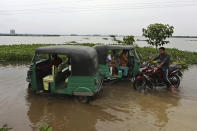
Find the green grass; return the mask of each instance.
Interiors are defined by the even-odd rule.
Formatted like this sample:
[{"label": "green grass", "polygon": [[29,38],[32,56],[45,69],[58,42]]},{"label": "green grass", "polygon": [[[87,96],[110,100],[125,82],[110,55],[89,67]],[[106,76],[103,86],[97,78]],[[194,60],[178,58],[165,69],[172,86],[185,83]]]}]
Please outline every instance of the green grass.
[{"label": "green grass", "polygon": [[[48,46],[53,45],[55,44],[35,44],[29,45],[1,45],[0,48],[0,62],[3,63],[30,63],[34,54],[36,48],[44,46]],[[197,64],[197,52],[193,52],[183,51],[176,49],[167,49],[167,51],[171,57],[171,62],[175,62],[182,65],[187,66],[190,64]],[[135,46],[135,48],[139,55],[141,59],[141,61],[146,61],[148,60],[148,56],[152,57],[152,58],[157,55],[158,52],[153,48],[149,47],[143,47],[145,48]],[[72,45],[76,45],[91,46],[91,47],[95,45],[94,43],[86,43],[82,44],[69,44]]]}]

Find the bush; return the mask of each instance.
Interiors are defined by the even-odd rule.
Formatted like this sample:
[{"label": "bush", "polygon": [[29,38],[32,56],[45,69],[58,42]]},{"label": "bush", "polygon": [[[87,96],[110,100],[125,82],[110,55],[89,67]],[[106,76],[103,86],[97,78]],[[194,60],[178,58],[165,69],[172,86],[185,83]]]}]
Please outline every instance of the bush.
[{"label": "bush", "polygon": [[123,39],[123,44],[128,45],[133,45],[135,41],[134,36],[130,35],[131,36],[125,36]]}]

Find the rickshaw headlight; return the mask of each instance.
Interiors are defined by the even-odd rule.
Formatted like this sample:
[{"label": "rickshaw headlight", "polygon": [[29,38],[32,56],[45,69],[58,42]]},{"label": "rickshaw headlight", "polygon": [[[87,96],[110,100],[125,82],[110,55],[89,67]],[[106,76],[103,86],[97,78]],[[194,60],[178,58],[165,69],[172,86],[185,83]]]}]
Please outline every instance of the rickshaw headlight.
[{"label": "rickshaw headlight", "polygon": [[98,83],[96,78],[94,78],[95,85],[99,84]]}]

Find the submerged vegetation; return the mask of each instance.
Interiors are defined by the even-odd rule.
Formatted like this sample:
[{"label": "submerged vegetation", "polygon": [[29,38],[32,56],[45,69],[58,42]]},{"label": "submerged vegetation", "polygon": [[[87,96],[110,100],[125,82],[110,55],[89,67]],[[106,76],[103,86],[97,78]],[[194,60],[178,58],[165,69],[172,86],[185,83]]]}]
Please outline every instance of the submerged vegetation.
[{"label": "submerged vegetation", "polygon": [[52,127],[48,125],[43,125],[45,126],[41,126],[39,129],[39,131],[52,131]]},{"label": "submerged vegetation", "polygon": [[0,48],[0,61],[3,62],[27,62],[31,61],[32,58],[36,48],[43,46],[48,46],[52,44],[33,44],[31,45],[1,45]]},{"label": "submerged vegetation", "polygon": [[7,124],[3,125],[0,129],[0,131],[8,131],[12,129],[13,128],[9,128]]},{"label": "submerged vegetation", "polygon": [[[45,126],[41,126],[39,129],[39,131],[52,131],[52,127],[48,125],[44,125]],[[3,125],[2,128],[0,128],[0,131],[8,131],[13,129],[11,128],[9,128],[7,124]]]},{"label": "submerged vegetation", "polygon": [[[27,45],[1,45],[0,48],[0,62],[3,63],[12,63],[14,62],[19,63],[23,62],[25,63],[30,62],[34,54],[36,48],[44,46],[56,45],[54,44],[35,44],[29,45],[29,44]],[[180,64],[186,67],[190,64],[197,64],[197,52],[193,52],[183,51],[176,49],[167,49],[167,51],[171,57],[171,62],[175,62],[176,64]],[[135,46],[135,48],[138,53],[140,57],[142,62],[148,60],[148,56],[151,57],[153,57],[158,53],[154,48],[150,47],[141,47]],[[95,45],[94,43],[86,43],[82,44],[70,44],[72,45],[76,45],[91,46],[91,47]]]},{"label": "submerged vegetation", "polygon": [[[188,65],[194,64],[197,64],[197,52],[182,51],[174,48],[170,49],[168,48],[166,49],[167,53],[171,56],[171,63],[177,64],[178,65],[182,65],[185,69],[186,67],[187,69]],[[139,57],[140,57],[141,61],[147,61],[149,56],[150,57],[153,58],[158,53],[156,49],[155,51],[155,48],[148,47],[140,48],[142,47],[137,47],[135,48],[138,53]]]}]

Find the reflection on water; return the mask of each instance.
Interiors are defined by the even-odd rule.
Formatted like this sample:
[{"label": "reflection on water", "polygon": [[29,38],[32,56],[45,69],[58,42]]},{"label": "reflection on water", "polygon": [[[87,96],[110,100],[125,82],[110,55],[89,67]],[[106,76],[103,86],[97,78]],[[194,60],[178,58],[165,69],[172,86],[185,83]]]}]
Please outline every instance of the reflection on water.
[{"label": "reflection on water", "polygon": [[116,116],[114,116],[106,112],[104,112],[104,108],[103,107],[87,105],[81,104],[73,100],[73,98],[63,97],[62,98],[58,97],[57,98],[53,97],[39,97],[36,95],[30,95],[26,98],[29,103],[29,110],[27,114],[32,124],[32,128],[36,128],[45,123],[47,123],[53,127],[57,130],[61,130],[63,129],[71,131],[76,131],[84,129],[85,130],[94,131],[95,129],[95,123],[96,125],[98,119],[104,119],[107,121],[113,121],[117,119]]},{"label": "reflection on water", "polygon": [[64,96],[39,95],[35,94],[27,89],[27,84],[25,81],[27,66],[7,66],[5,67],[0,67],[0,110],[0,125],[6,123],[11,127],[12,127],[16,130],[37,130],[41,125],[48,124],[52,126],[55,131],[67,130],[70,131],[103,131],[107,130],[120,131],[136,130],[134,131],[149,130],[153,131],[156,130],[196,130],[197,128],[196,124],[197,118],[197,95],[196,97],[197,90],[195,87],[196,82],[194,77],[197,72],[197,67],[194,66],[184,73],[184,77],[181,84],[181,88],[174,95],[164,90],[159,90],[147,95],[141,94],[132,89],[130,82],[119,82],[112,84],[105,84],[103,94],[89,104],[82,104],[76,101],[74,97]]}]

